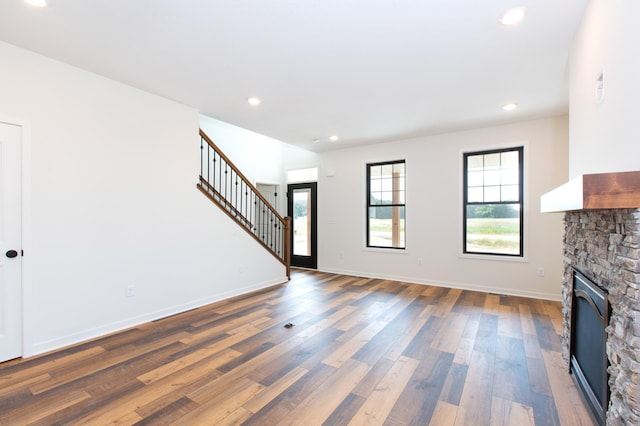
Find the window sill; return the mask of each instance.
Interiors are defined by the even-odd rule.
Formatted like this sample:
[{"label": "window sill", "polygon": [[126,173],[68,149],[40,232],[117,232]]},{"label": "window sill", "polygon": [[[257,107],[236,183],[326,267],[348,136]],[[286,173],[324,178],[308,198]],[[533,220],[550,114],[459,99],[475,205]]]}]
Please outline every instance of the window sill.
[{"label": "window sill", "polygon": [[511,256],[507,256],[488,254],[473,254],[461,253],[457,256],[462,259],[482,260],[487,261],[500,261],[522,263],[527,263],[529,262],[526,256],[521,257]]},{"label": "window sill", "polygon": [[367,252],[383,253],[396,254],[401,254],[405,255],[408,254],[406,248],[404,249],[382,248],[370,247],[366,247],[362,249],[362,251]]}]

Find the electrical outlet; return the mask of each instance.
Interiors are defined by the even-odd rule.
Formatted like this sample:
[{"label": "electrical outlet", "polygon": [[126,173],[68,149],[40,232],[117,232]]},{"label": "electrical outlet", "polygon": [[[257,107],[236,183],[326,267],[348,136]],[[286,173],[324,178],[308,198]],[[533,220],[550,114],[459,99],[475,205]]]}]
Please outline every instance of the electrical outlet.
[{"label": "electrical outlet", "polygon": [[422,258],[418,258],[417,260],[418,264],[418,266],[422,266],[423,264],[423,260]]},{"label": "electrical outlet", "polygon": [[134,297],[136,294],[136,287],[133,285],[128,285],[126,288],[126,297]]},{"label": "electrical outlet", "polygon": [[543,277],[545,274],[545,269],[542,267],[538,267],[537,270],[537,274],[539,277]]}]

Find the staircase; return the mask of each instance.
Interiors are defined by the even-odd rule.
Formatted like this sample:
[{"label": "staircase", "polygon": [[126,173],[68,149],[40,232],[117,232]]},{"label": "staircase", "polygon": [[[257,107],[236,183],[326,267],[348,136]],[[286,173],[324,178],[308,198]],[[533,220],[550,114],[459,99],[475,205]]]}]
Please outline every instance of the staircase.
[{"label": "staircase", "polygon": [[229,216],[286,267],[286,276],[290,279],[290,217],[283,218],[275,209],[258,191],[255,187],[238,169],[201,129],[200,131],[201,147],[200,177],[197,185],[198,189]]}]

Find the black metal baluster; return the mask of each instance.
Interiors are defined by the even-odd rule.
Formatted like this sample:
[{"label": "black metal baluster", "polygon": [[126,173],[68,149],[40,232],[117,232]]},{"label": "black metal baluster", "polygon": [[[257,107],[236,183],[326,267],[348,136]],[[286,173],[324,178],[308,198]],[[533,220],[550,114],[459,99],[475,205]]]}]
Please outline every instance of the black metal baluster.
[{"label": "black metal baluster", "polygon": [[276,246],[275,251],[276,249],[276,253],[279,257],[280,251],[280,241],[279,222],[280,224],[279,218],[278,220],[275,226],[276,226]]},{"label": "black metal baluster", "polygon": [[267,221],[266,225],[267,231],[267,238],[268,246],[272,248],[272,232],[271,227],[272,217],[270,210],[266,208],[266,203],[265,206],[265,210],[267,217]]},{"label": "black metal baluster", "polygon": [[241,191],[241,201],[240,205],[242,214],[244,219],[244,225],[247,226],[246,204],[246,193],[244,188],[242,187],[246,187],[244,180],[242,180],[240,185]]},{"label": "black metal baluster", "polygon": [[228,182],[228,164],[225,160],[224,180],[224,201],[225,207],[228,206],[227,188]]},{"label": "black metal baluster", "polygon": [[[208,178],[210,182],[212,188],[215,189],[216,181],[215,174],[217,163],[216,152],[214,149],[213,154],[213,161],[212,159],[213,165],[213,170],[211,174]],[[210,151],[213,148],[209,148]]]},{"label": "black metal baluster", "polygon": [[250,203],[249,194],[247,188],[247,184],[245,183],[244,193],[245,199],[245,217],[247,221],[247,225],[250,226]]},{"label": "black metal baluster", "polygon": [[253,213],[254,225],[255,235],[259,237],[259,209],[258,200],[255,192],[252,187],[253,208],[254,209]]},{"label": "black metal baluster", "polygon": [[260,200],[262,216],[261,225],[262,240],[266,242],[266,234],[265,229],[266,219],[266,215],[264,203],[261,198]]},{"label": "black metal baluster", "polygon": [[277,227],[277,218],[274,211],[273,213],[272,211],[272,226],[271,224],[272,232],[272,249],[275,253],[277,249],[277,231],[276,233]]},{"label": "black metal baluster", "polygon": [[[224,155],[205,137],[201,136],[200,153],[200,175],[209,187],[208,191],[217,203],[224,208],[251,232],[275,255],[282,260],[286,260],[285,250],[287,243],[285,239],[285,226],[276,209],[278,193],[273,193],[273,206],[258,193],[250,182],[244,179],[239,171],[225,159]],[[206,160],[204,152],[206,142]],[[205,175],[205,161],[207,162]],[[224,172],[224,180],[221,178]]]},{"label": "black metal baluster", "polygon": [[261,216],[262,214],[261,201],[257,196],[257,195],[254,190],[254,195],[256,202],[256,232],[258,237],[262,240],[262,231],[261,220],[262,222]]},{"label": "black metal baluster", "polygon": [[250,229],[251,225],[250,210],[250,199],[247,184],[245,181],[244,186],[244,195],[245,201],[244,212],[247,223],[247,225]]},{"label": "black metal baluster", "polygon": [[247,183],[246,188],[248,199],[248,211],[247,216],[250,223],[250,228],[253,234],[257,236],[257,219],[256,215],[257,209],[255,194],[252,187]]},{"label": "black metal baluster", "polygon": [[263,221],[262,230],[263,236],[263,240],[268,247],[269,230],[268,221],[268,214],[263,201],[262,205]]},{"label": "black metal baluster", "polygon": [[237,215],[239,210],[238,209],[238,175],[236,172],[235,182],[235,186],[234,191],[235,199],[236,217]]},{"label": "black metal baluster", "polygon": [[252,195],[254,202],[254,213],[253,211],[254,219],[254,223],[255,235],[259,237],[260,237],[260,233],[259,224],[260,219],[259,214],[260,216],[259,201],[256,195],[252,188]]},{"label": "black metal baluster", "polygon": [[249,215],[249,191],[247,191],[247,183],[243,181],[244,185],[244,216],[245,218],[246,224],[248,227],[251,219]]},{"label": "black metal baluster", "polygon": [[229,187],[228,188],[229,193],[228,200],[231,214],[232,213],[235,206],[233,200],[233,180],[234,172],[233,168],[230,168],[228,172]]},{"label": "black metal baluster", "polygon": [[275,252],[275,241],[276,243],[275,236],[276,236],[274,227],[276,226],[275,217],[275,215],[272,211],[271,216],[271,247]]},{"label": "black metal baluster", "polygon": [[271,214],[268,210],[267,213],[267,220],[268,218],[267,225],[267,235],[268,245],[271,249],[272,247],[272,228],[271,230],[272,216]]},{"label": "black metal baluster", "polygon": [[271,217],[270,222],[270,234],[271,232],[270,239],[270,246],[273,251],[275,251],[275,231],[274,227],[276,226],[275,219],[275,215],[272,211],[270,214]]},{"label": "black metal baluster", "polygon": [[271,249],[272,247],[272,231],[271,227],[272,219],[272,214],[269,209],[267,209],[265,204],[265,208],[267,216],[268,221],[267,222],[267,235],[268,245]]},{"label": "black metal baluster", "polygon": [[234,195],[235,201],[234,206],[236,213],[236,217],[240,213],[239,209],[238,198],[238,183],[239,185],[238,179],[238,175],[237,170],[235,174],[234,187]]},{"label": "black metal baluster", "polygon": [[243,188],[244,180],[241,180],[239,185],[240,185],[239,189],[240,193],[240,202],[238,208],[239,206],[239,211],[242,216],[243,220],[243,223],[246,227],[246,221],[243,209]]},{"label": "black metal baluster", "polygon": [[[218,161],[216,157],[216,153],[217,152],[213,151],[213,171],[211,172],[211,176],[208,176],[211,187],[215,189],[216,185],[216,166],[218,163]],[[209,151],[211,151],[211,147],[209,147]]]}]

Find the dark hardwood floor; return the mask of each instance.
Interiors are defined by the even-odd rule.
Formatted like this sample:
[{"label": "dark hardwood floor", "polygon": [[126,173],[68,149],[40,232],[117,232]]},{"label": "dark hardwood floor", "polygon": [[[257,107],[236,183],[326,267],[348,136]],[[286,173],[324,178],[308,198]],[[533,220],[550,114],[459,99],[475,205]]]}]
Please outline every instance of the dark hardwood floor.
[{"label": "dark hardwood floor", "polygon": [[0,363],[0,425],[151,424],[341,425],[345,424],[434,425],[592,425],[592,420],[560,358],[561,308],[559,303],[381,280],[296,270],[287,284],[193,310],[38,357]]}]

